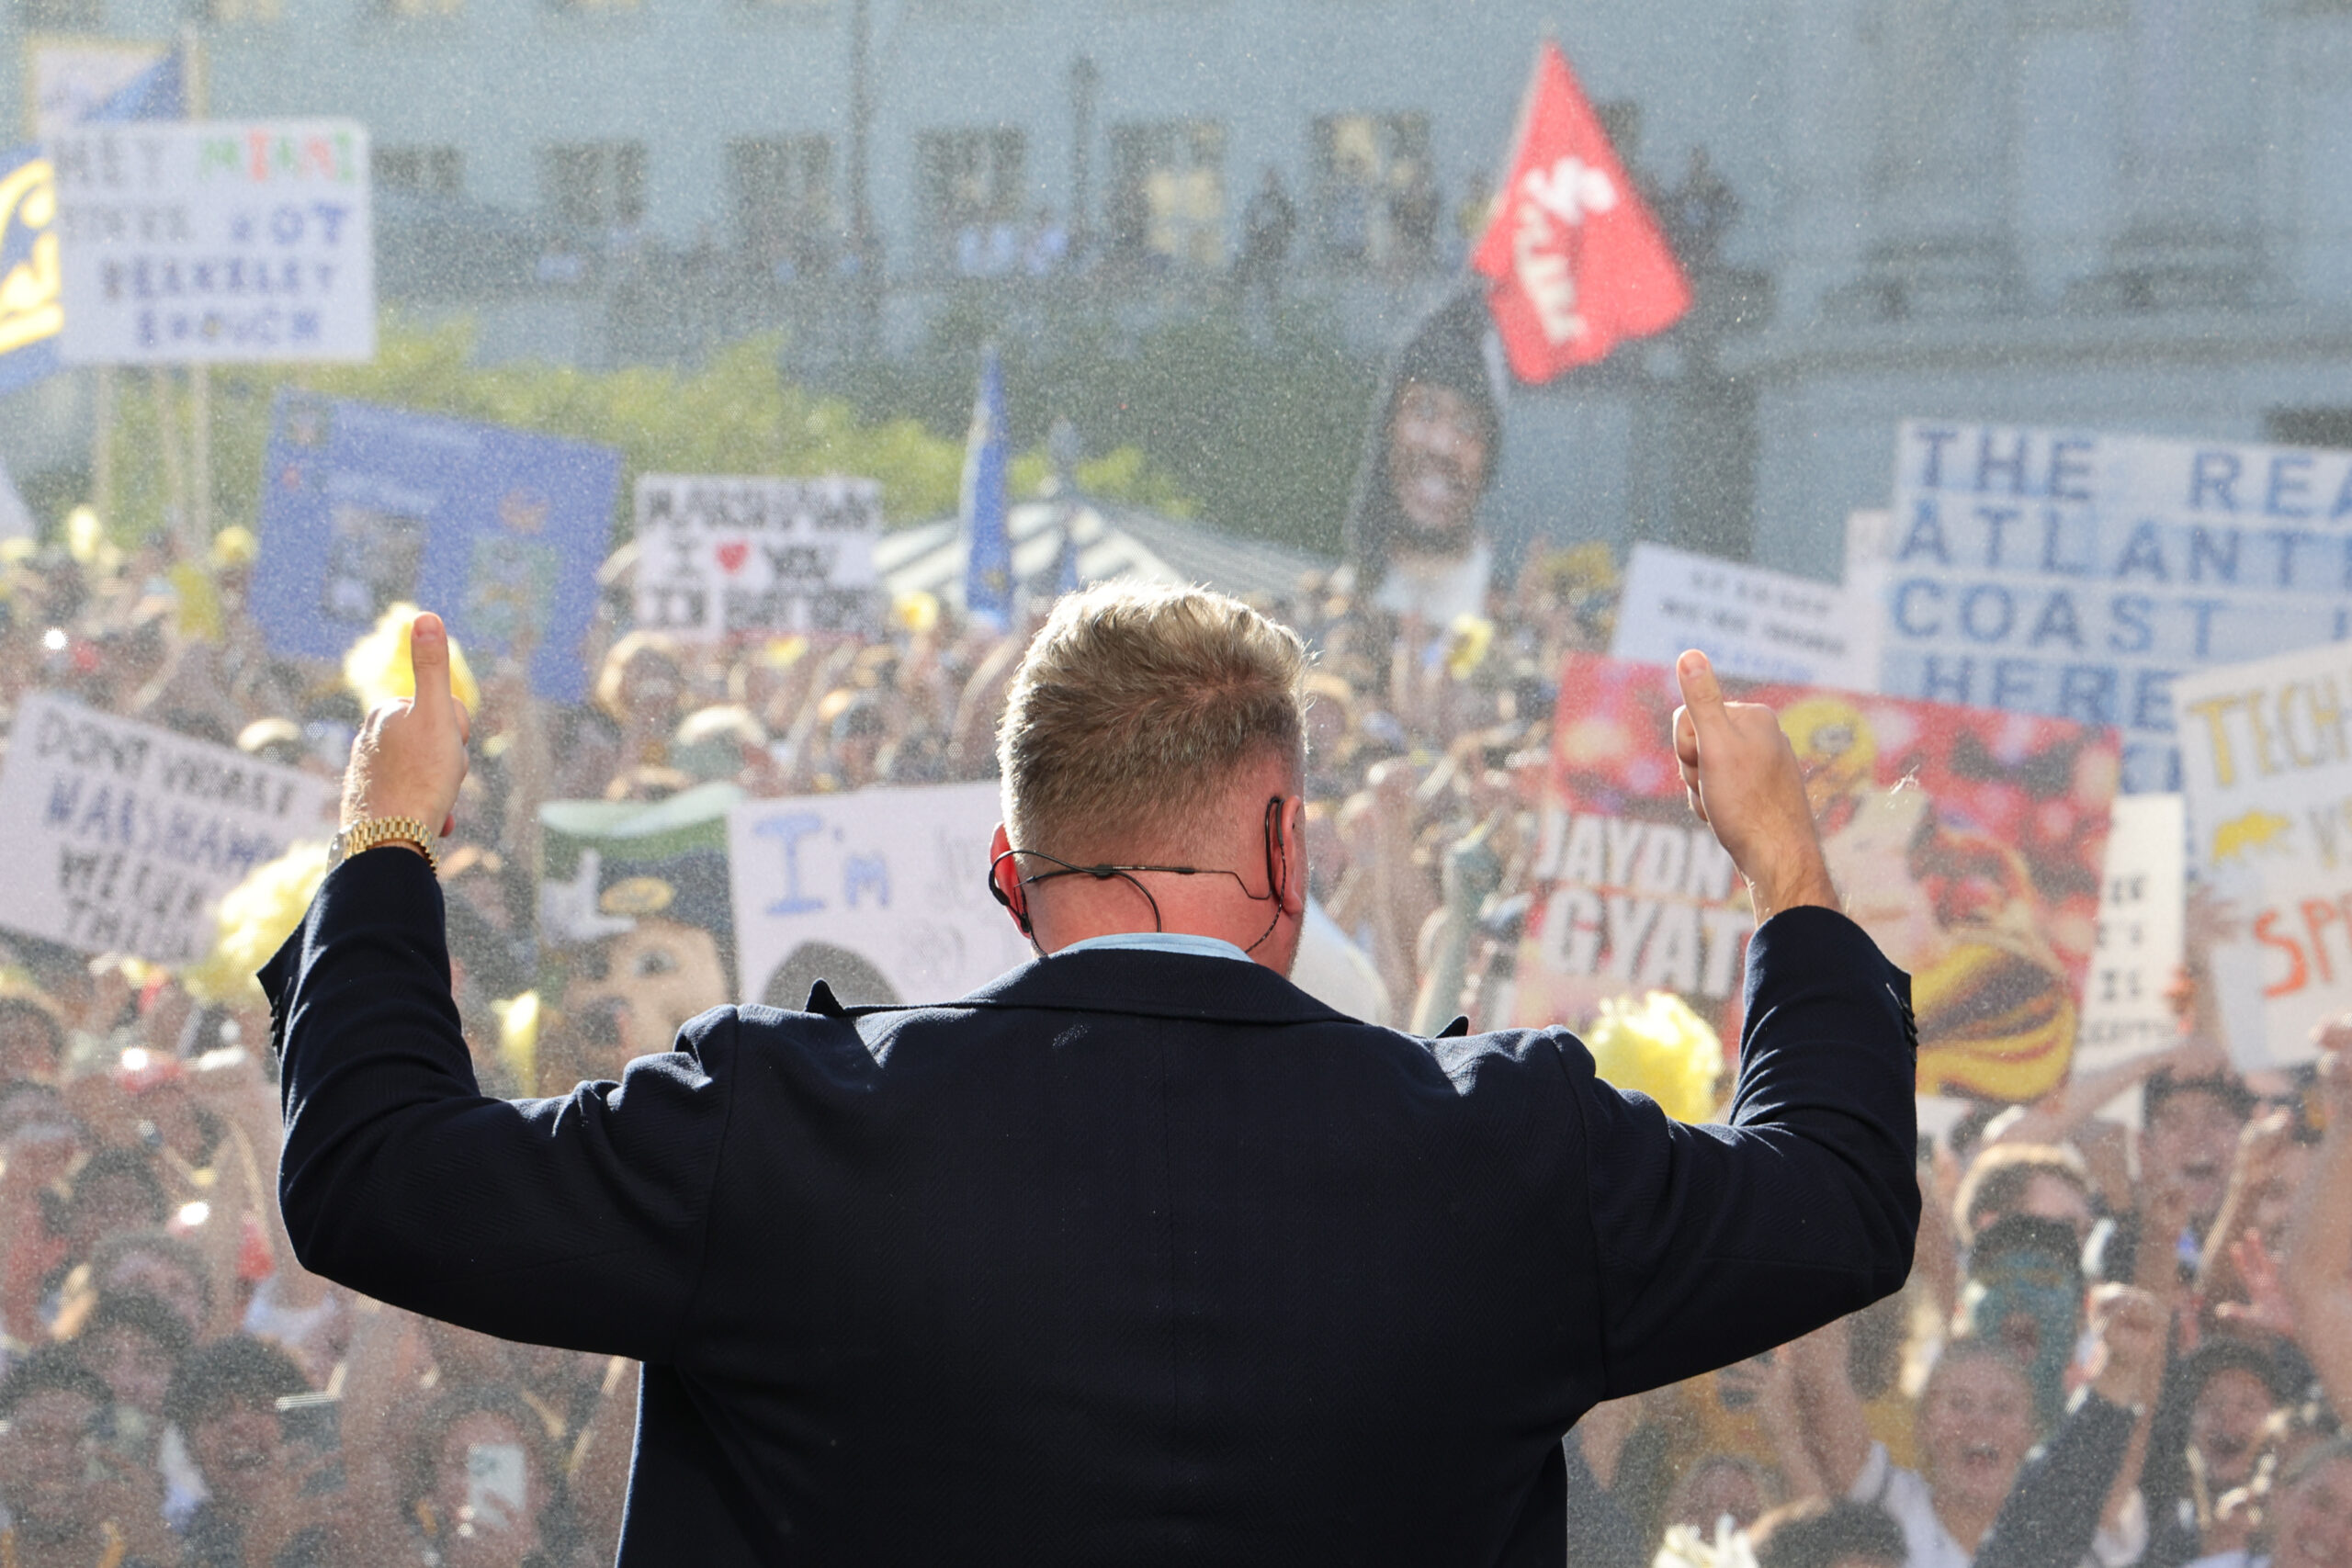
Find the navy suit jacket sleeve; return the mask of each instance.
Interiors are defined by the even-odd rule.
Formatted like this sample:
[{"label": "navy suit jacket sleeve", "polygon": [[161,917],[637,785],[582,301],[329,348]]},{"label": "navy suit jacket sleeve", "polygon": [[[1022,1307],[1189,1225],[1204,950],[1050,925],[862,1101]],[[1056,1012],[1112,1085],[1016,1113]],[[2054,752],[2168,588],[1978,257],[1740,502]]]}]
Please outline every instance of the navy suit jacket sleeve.
[{"label": "navy suit jacket sleeve", "polygon": [[1646,1098],[1620,1092],[1593,1077],[1590,1055],[1570,1038],[1562,1051],[1584,1124],[1584,1183],[1599,1260],[1605,1399],[1627,1396],[1755,1355],[1899,1290],[1909,1269],[1921,1207],[1916,1176],[1915,1027],[1907,976],[1888,962],[1863,931],[1837,911],[1804,906],[1778,914],[1757,931],[1750,948],[1738,1083],[1726,1126],[1674,1122]]},{"label": "navy suit jacket sleeve", "polygon": [[631,1063],[621,1083],[583,1084],[567,1098],[508,1102],[480,1094],[450,990],[440,887],[423,858],[395,848],[364,852],[330,872],[303,924],[262,972],[281,1059],[287,1131],[279,1178],[281,1209],[297,1255],[306,1268],[385,1302],[485,1333],[663,1363],[671,1359],[702,1270],[709,1201],[729,1119],[730,1075],[709,1068],[734,1045],[733,1013],[713,1012],[687,1027],[676,1052]]}]

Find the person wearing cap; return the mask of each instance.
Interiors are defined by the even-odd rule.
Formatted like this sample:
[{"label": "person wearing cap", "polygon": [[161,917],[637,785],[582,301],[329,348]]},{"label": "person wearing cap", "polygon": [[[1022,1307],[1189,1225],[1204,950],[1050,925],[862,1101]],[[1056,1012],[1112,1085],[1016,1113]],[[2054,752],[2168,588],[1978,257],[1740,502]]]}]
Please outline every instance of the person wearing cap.
[{"label": "person wearing cap", "polygon": [[1704,657],[1686,654],[1674,739],[1690,802],[1747,879],[1756,915],[1740,1069],[1726,1126],[1690,1127],[1600,1080],[1584,1046],[1562,1028],[1423,1039],[1345,1018],[1289,983],[1306,905],[1303,645],[1290,630],[1207,591],[1113,584],[1062,599],[1022,660],[998,733],[1005,821],[971,861],[1039,956],[961,999],[845,1009],[820,984],[802,1012],[721,1005],[687,1023],[670,1050],[558,1099],[505,1102],[478,1093],[450,997],[431,844],[457,802],[469,719],[447,694],[439,623],[416,623],[417,696],[371,715],[346,782],[346,841],[382,840],[331,868],[304,923],[266,969],[288,1118],[279,1190],[288,1234],[305,1267],[379,1299],[484,1333],[636,1359],[644,1366],[621,1564],[1558,1563],[1567,1519],[1562,1438],[1588,1408],[1745,1359],[1895,1292],[1908,1272],[1919,1213],[1907,980],[1837,908],[1794,757],[1769,708],[1724,700]]}]

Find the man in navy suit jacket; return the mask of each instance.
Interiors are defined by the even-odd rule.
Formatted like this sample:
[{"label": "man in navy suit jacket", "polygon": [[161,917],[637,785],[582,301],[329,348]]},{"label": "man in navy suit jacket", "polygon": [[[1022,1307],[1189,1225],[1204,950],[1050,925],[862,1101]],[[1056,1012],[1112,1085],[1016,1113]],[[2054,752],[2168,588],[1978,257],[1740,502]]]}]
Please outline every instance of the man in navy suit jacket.
[{"label": "man in navy suit jacket", "polygon": [[360,852],[333,869],[301,928],[266,970],[284,1068],[283,1213],[305,1265],[379,1299],[497,1336],[635,1358],[644,1365],[622,1564],[1557,1563],[1565,1529],[1562,1436],[1588,1407],[1755,1354],[1896,1290],[1907,1273],[1917,1216],[1907,981],[1836,908],[1793,758],[1769,709],[1724,702],[1702,657],[1686,654],[1676,740],[1691,797],[1748,880],[1756,907],[1739,1079],[1727,1126],[1685,1126],[1600,1081],[1582,1044],[1560,1029],[1424,1040],[1342,1018],[1286,982],[1304,909],[1302,653],[1295,636],[1216,594],[1110,589],[1065,599],[1023,660],[1000,734],[1007,811],[989,875],[1041,956],[960,1001],[901,1010],[718,1008],[689,1023],[672,1050],[560,1100],[504,1102],[479,1095],[450,995],[440,895],[424,851],[456,802],[469,719],[448,694],[446,634],[429,615],[413,633],[419,695],[371,716],[346,781],[345,824]]}]

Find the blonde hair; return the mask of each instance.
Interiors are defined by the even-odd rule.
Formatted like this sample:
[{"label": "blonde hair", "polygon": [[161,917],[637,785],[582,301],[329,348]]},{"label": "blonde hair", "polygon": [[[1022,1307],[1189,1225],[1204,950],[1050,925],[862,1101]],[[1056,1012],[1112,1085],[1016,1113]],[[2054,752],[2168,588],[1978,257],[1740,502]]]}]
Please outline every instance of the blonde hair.
[{"label": "blonde hair", "polygon": [[1234,599],[1202,589],[1107,584],[1062,598],[1028,649],[1012,681],[998,737],[1005,821],[1015,846],[1078,860],[1143,852],[1148,844],[1176,840],[1200,825],[1246,764],[1270,752],[1303,772],[1306,652],[1297,635]]}]

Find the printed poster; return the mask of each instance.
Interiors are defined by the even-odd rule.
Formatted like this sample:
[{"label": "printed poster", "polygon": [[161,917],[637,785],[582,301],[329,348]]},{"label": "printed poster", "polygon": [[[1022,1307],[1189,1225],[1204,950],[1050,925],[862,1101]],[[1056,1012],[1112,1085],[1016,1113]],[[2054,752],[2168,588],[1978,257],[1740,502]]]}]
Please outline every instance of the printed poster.
[{"label": "printed poster", "polygon": [[1901,428],[1888,560],[1880,689],[1894,694],[2118,727],[2124,732],[2124,789],[2134,794],[2180,788],[2170,684],[2182,674],[2345,638],[2352,630],[2352,595],[2346,595],[2346,548],[2352,546],[2352,452],[1913,420]]},{"label": "printed poster", "polygon": [[[1852,916],[1912,977],[1921,1038],[1920,1092],[2028,1100],[2064,1081],[2075,1044],[2083,988],[2094,950],[2104,850],[2120,750],[2113,732],[2079,724],[1800,686],[1729,682],[1729,694],[1775,706],[1805,770],[1831,869]],[[1575,654],[1564,667],[1541,837],[1532,874],[1536,897],[1517,964],[1516,1022],[1583,1026],[1604,998],[1670,989],[1718,1024],[1728,1050],[1736,1048],[1751,912],[1729,859],[1689,810],[1671,748],[1670,722],[1679,698],[1671,668]]]},{"label": "printed poster", "polygon": [[253,610],[278,653],[336,660],[394,603],[413,603],[440,613],[470,655],[501,658],[528,651],[532,688],[560,703],[583,700],[590,676],[580,649],[597,603],[595,573],[608,548],[620,468],[618,452],[589,444],[350,400],[287,392],[279,396],[265,458],[260,549],[253,588]]},{"label": "printed poster", "polygon": [[2312,1027],[2352,1009],[2352,753],[2346,728],[2352,711],[2352,648],[2332,646],[2199,673],[2174,683],[2192,849],[2200,879],[2226,904],[2232,935],[2211,955],[2233,1058],[2247,1071],[2311,1060]]},{"label": "printed poster", "polygon": [[195,962],[212,951],[217,902],[257,866],[276,859],[298,840],[324,840],[334,831],[340,784],[158,728],[93,710],[52,694],[36,692],[23,699],[9,732],[5,767],[0,769],[0,854],[11,869],[10,895],[0,902],[0,927],[89,953],[121,952],[169,965]]}]

